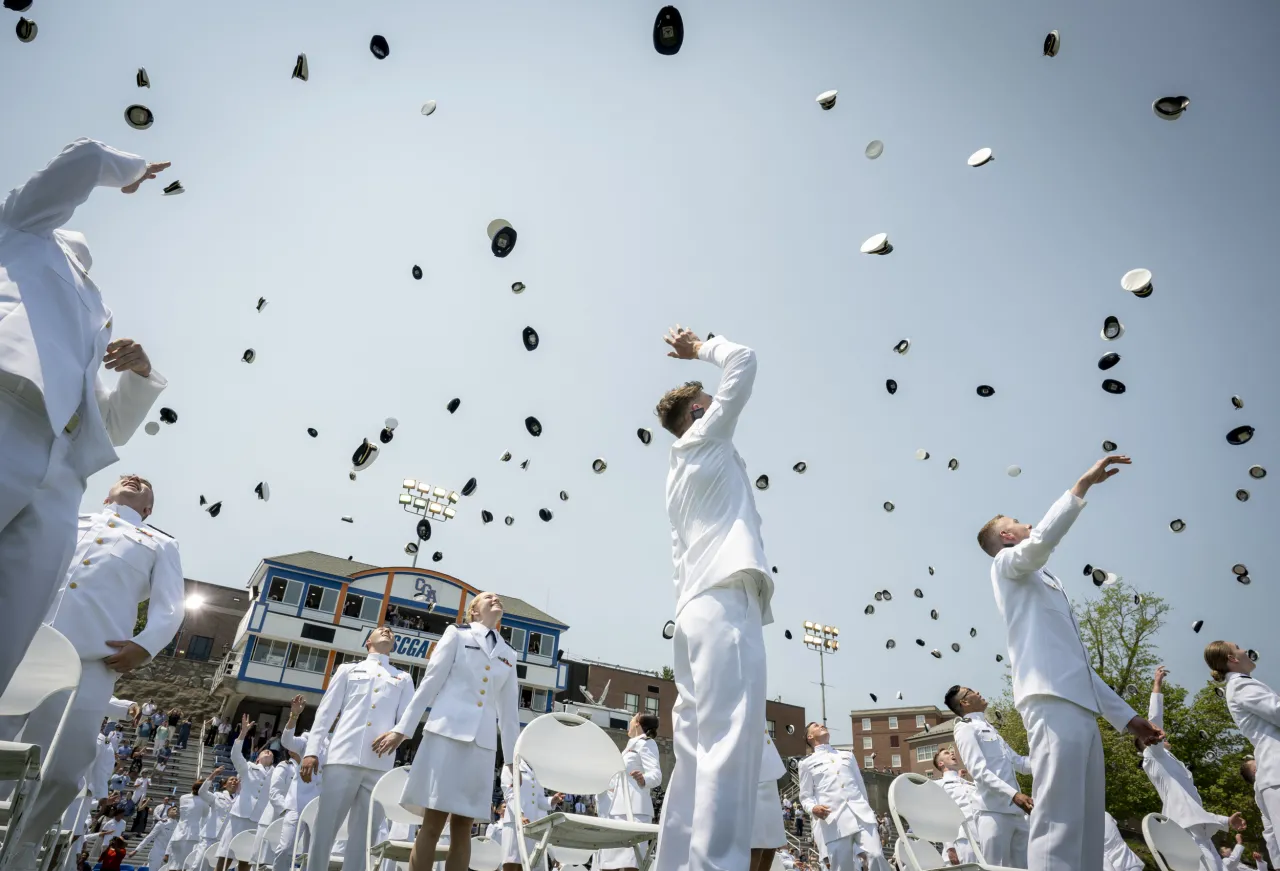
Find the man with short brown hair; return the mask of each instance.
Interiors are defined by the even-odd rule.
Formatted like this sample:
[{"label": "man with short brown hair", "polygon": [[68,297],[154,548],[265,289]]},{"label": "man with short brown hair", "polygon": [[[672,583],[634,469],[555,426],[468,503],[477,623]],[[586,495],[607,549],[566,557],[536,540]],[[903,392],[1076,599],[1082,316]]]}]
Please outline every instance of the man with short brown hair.
[{"label": "man with short brown hair", "polygon": [[761,523],[745,464],[732,443],[737,424],[751,393],[756,371],[756,352],[718,336],[706,342],[678,325],[664,338],[674,359],[707,361],[723,369],[714,399],[703,391],[700,382],[689,382],[665,394],[655,410],[665,428],[677,437],[670,450],[666,502],[671,529],[676,597],[673,669],[678,696],[673,709],[675,765],[662,814],[655,871],[738,871],[749,867],[752,828],[764,737],[766,663],[762,626],[773,621],[770,607],[773,585],[760,534]]}]

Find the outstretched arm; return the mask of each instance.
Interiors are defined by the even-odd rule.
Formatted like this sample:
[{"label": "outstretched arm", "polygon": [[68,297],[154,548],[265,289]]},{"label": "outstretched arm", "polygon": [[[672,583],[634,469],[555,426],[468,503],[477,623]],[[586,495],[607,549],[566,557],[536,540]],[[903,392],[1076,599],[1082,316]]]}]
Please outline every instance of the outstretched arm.
[{"label": "outstretched arm", "polygon": [[80,138],[68,145],[42,170],[33,175],[25,184],[11,192],[0,208],[0,221],[27,233],[47,234],[69,222],[78,206],[87,201],[95,186],[107,186],[120,188],[133,187],[135,183],[165,168],[168,164],[149,164],[139,156],[117,150],[95,140]]},{"label": "outstretched arm", "polygon": [[751,395],[757,370],[755,351],[747,347],[730,342],[722,336],[703,342],[692,332],[676,326],[664,340],[674,349],[669,356],[685,359],[698,359],[710,362],[722,368],[722,376],[710,408],[705,410],[703,430],[708,436],[727,439],[732,438],[740,415]]}]

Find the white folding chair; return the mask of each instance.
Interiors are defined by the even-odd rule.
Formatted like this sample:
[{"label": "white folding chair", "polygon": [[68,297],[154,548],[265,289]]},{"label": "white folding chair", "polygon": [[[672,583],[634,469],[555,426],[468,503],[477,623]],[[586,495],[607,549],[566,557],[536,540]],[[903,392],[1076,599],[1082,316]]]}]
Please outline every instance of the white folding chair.
[{"label": "white folding chair", "polygon": [[[408,811],[401,806],[400,801],[409,773],[408,767],[397,767],[386,772],[379,780],[372,792],[367,827],[367,842],[370,846],[370,869],[374,869],[382,861],[408,862],[414,841],[388,838],[374,843],[375,837],[373,822],[380,810],[389,822],[420,826],[422,819],[421,815]],[[435,854],[435,861],[444,861],[448,855],[449,847],[438,845]]]},{"label": "white folding chair", "polygon": [[559,846],[554,848],[548,847],[548,856],[557,862],[563,867],[573,865],[577,866],[586,865],[591,859],[594,853],[588,850]]},{"label": "white folding chair", "polygon": [[216,854],[219,844],[215,841],[205,849],[203,857],[203,862],[209,869],[217,869],[218,859]]},{"label": "white folding chair", "polygon": [[[310,836],[313,830],[318,808],[319,796],[309,802],[300,813],[296,828],[290,869],[297,869],[300,858],[305,866],[308,853],[299,853],[299,847],[304,831]],[[312,842],[309,836],[308,845]]]},{"label": "white folding chair", "polygon": [[261,838],[257,841],[253,863],[255,866],[266,864],[268,852],[275,849],[279,842],[285,821],[284,816],[272,821],[265,829],[261,829]]},{"label": "white folding chair", "polygon": [[1161,814],[1152,813],[1143,818],[1142,827],[1144,839],[1153,856],[1160,871],[1197,871],[1201,866],[1201,850],[1189,833],[1176,823]]},{"label": "white folding chair", "polygon": [[255,847],[258,833],[257,829],[251,829],[234,836],[229,845],[230,858],[236,862],[253,863],[255,858]]},{"label": "white folding chair", "polygon": [[21,842],[26,822],[25,810],[38,796],[44,769],[60,742],[68,716],[73,706],[81,673],[80,658],[70,641],[51,626],[41,625],[0,700],[0,716],[26,716],[57,692],[71,691],[51,743],[45,750],[40,771],[33,778],[31,766],[40,759],[40,748],[36,747],[33,761],[31,745],[0,741],[5,775],[0,780],[17,780],[11,801],[1,803],[8,814],[0,855],[0,871],[6,868],[12,856],[12,849]]},{"label": "white folding chair", "polygon": [[[610,737],[598,726],[574,714],[551,712],[538,717],[524,727],[516,742],[512,762],[514,776],[519,777],[522,763],[527,763],[543,786],[556,792],[591,795],[606,792],[614,776],[626,777],[621,753]],[[520,805],[521,788],[514,788],[517,843],[524,871],[539,864],[549,845],[594,851],[604,848],[634,848],[640,871],[648,871],[655,851],[649,849],[641,860],[639,845],[657,838],[658,825],[635,822],[627,802],[627,819],[616,819],[557,812],[525,825],[520,822],[526,817]],[[529,853],[525,838],[538,840],[533,853]]]},{"label": "white folding chair", "polygon": [[[960,830],[964,829],[972,844],[976,840],[968,829],[963,812],[940,784],[920,774],[906,773],[897,776],[891,783],[888,791],[889,811],[900,841],[911,841],[903,846],[900,859],[910,871],[926,871],[933,868],[944,867],[942,858],[929,842],[944,843],[953,841]],[[980,861],[951,867],[970,869],[989,869],[997,867],[985,863],[978,854]]]},{"label": "white folding chair", "polygon": [[483,837],[472,837],[471,842],[471,849],[469,865],[469,871],[497,871],[503,863],[503,850],[500,842]]}]

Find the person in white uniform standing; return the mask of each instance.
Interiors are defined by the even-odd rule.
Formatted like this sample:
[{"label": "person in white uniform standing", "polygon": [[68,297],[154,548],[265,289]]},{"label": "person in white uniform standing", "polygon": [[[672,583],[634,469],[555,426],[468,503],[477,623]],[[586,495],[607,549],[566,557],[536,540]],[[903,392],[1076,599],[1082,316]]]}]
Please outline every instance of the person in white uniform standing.
[{"label": "person in white uniform standing", "polygon": [[[1218,640],[1205,646],[1204,658],[1214,680],[1225,681],[1225,697],[1228,709],[1236,726],[1253,746],[1255,758],[1253,782],[1256,800],[1264,821],[1271,827],[1280,816],[1280,695],[1265,684],[1251,676],[1257,665],[1244,649],[1234,643]],[[1280,854],[1271,850],[1276,837],[1273,830],[1267,844],[1274,860]]]},{"label": "person in white uniform standing", "polygon": [[504,604],[496,593],[484,592],[476,595],[467,608],[468,626],[449,625],[429,659],[419,686],[392,730],[379,737],[373,746],[379,754],[390,754],[416,731],[425,709],[431,708],[400,802],[405,809],[424,815],[410,858],[410,871],[426,871],[434,862],[436,846],[447,820],[450,830],[450,848],[446,863],[447,871],[467,871],[470,859],[470,833],[472,821],[489,819],[496,751],[500,734],[504,761],[509,769],[519,731],[519,691],[515,664],[518,656],[498,632]]},{"label": "person in white uniform standing", "polygon": [[[628,741],[622,752],[623,774],[615,775],[606,792],[597,797],[598,816],[607,818],[626,819],[628,807],[635,822],[650,823],[653,816],[652,789],[661,785],[662,775],[657,744],[655,738],[660,724],[657,715],[636,713],[628,723]],[[630,848],[600,850],[593,868],[597,871],[616,871],[620,869],[637,869],[648,848],[648,844],[643,844],[638,851]]]},{"label": "person in white uniform standing", "polygon": [[[97,754],[96,733],[101,712],[109,707],[116,680],[167,647],[180,626],[184,615],[184,583],[177,544],[170,536],[142,522],[151,515],[155,496],[147,480],[132,474],[119,479],[108,491],[102,511],[79,517],[80,536],[69,568],[63,567],[62,581],[45,622],[67,637],[81,658],[80,682],[56,752],[48,757],[39,795],[31,806],[22,832],[16,836],[15,868],[34,868],[36,842],[41,833],[55,823],[76,794],[78,780],[89,771]],[[27,717],[0,717],[0,739],[35,743],[47,748],[52,744],[69,692],[52,694]],[[139,604],[148,600],[146,626],[134,637]]]},{"label": "person in white uniform standing", "polygon": [[[249,762],[245,757],[245,753],[250,752],[254,724],[248,714],[243,714],[238,740],[239,746],[233,746],[231,756],[240,786],[231,805],[228,822],[221,834],[216,855],[219,859],[219,871],[228,866],[233,857],[230,846],[234,837],[244,832],[256,829],[269,804],[269,789],[274,758],[270,750],[262,750],[258,755],[256,762]],[[239,861],[239,871],[248,871],[249,862]]]},{"label": "person in white uniform standing", "polygon": [[813,752],[799,764],[799,798],[804,811],[814,817],[815,837],[819,831],[830,860],[831,871],[860,871],[856,856],[855,845],[868,854],[870,871],[888,871],[889,867],[885,859],[876,814],[870,805],[864,779],[851,753],[831,748],[829,730],[822,723],[810,722],[806,728],[806,739]]},{"label": "person in white uniform standing", "polygon": [[785,847],[787,842],[778,782],[786,773],[786,768],[774,742],[766,728],[752,829],[750,871],[770,871],[777,849]]},{"label": "person in white uniform standing", "polygon": [[1145,867],[1143,861],[1132,850],[1125,841],[1118,828],[1113,817],[1108,813],[1104,812],[1104,859],[1102,871],[1144,871]]},{"label": "person in white uniform standing", "polygon": [[[504,765],[500,777],[500,787],[504,796],[507,817],[502,840],[503,856],[502,871],[519,871],[523,864],[518,839],[522,830],[515,817],[516,801],[515,794],[518,787],[520,791],[520,806],[524,822],[531,823],[544,818],[554,808],[565,800],[562,794],[548,795],[527,763],[521,762],[519,777],[513,777],[512,767]],[[531,854],[534,849],[534,840],[525,838],[526,851]],[[539,866],[545,870],[549,865],[545,854]]]},{"label": "person in white uniform standing", "polygon": [[[328,735],[321,741],[316,754],[319,769],[312,772],[309,782],[304,782],[299,773],[300,763],[310,736],[310,732],[295,736],[298,717],[305,708],[305,699],[300,693],[291,701],[290,716],[281,735],[281,745],[289,754],[289,759],[276,766],[271,788],[273,803],[280,802],[276,807],[277,816],[283,820],[279,841],[274,847],[273,871],[288,871],[291,862],[299,816],[309,803],[320,795],[323,778],[322,771],[327,759]],[[282,790],[283,798],[276,798]]]},{"label": "person in white uniform standing", "polygon": [[177,804],[178,819],[170,838],[168,868],[178,869],[183,867],[192,850],[200,839],[200,832],[205,816],[209,811],[208,805],[198,796],[204,780],[197,780],[193,785],[190,793],[182,796]]},{"label": "person in white uniform standing", "polygon": [[[113,318],[89,274],[92,260],[83,234],[61,228],[99,185],[129,193],[167,167],[88,139],[77,139],[21,186],[12,190],[0,206],[0,428],[0,612],[0,691],[2,695],[53,599],[75,544],[75,518],[88,476],[118,460],[113,445],[123,445],[142,422],[166,382],[152,368],[146,352],[129,338],[111,341]],[[97,376],[101,365],[122,373],[117,385],[109,391]]]},{"label": "person in white uniform standing", "polygon": [[1028,868],[1028,816],[1033,810],[1033,799],[1020,791],[1015,773],[1030,774],[1030,767],[1026,759],[1014,751],[986,718],[987,700],[977,690],[957,685],[951,687],[945,695],[944,704],[957,715],[953,730],[957,752],[974,781],[973,806],[976,838],[984,860],[989,864],[1018,868]]},{"label": "person in white uniform standing", "polygon": [[1269,816],[1269,812],[1257,787],[1257,763],[1256,758],[1250,757],[1243,761],[1240,767],[1241,777],[1254,789],[1255,803],[1259,810],[1263,825],[1263,838],[1268,852],[1273,859],[1280,858],[1280,845],[1277,841],[1273,824]]},{"label": "person in white uniform standing", "polygon": [[184,867],[190,871],[205,871],[205,854],[209,848],[218,844],[229,819],[231,807],[239,787],[238,780],[234,775],[223,781],[221,788],[215,788],[216,779],[225,771],[225,766],[218,766],[200,786],[197,795],[207,808],[200,831],[200,839],[191,852]]},{"label": "person in white uniform standing", "polygon": [[171,807],[168,813],[156,821],[151,830],[129,853],[129,857],[136,856],[149,846],[151,848],[144,863],[150,871],[161,871],[167,864],[170,857],[169,846],[179,818],[179,810]]},{"label": "person in white uniform standing", "polygon": [[971,863],[977,860],[970,842],[969,829],[976,831],[977,789],[976,784],[963,778],[959,753],[954,746],[945,746],[936,752],[933,761],[934,768],[943,774],[940,784],[964,814],[964,823],[953,840],[948,844],[944,844],[944,854],[955,864]]},{"label": "person in white uniform standing", "polygon": [[763,740],[759,725],[765,718],[766,659],[762,627],[772,622],[773,583],[763,546],[760,518],[745,465],[732,443],[738,422],[751,394],[756,374],[756,352],[719,336],[705,342],[677,325],[665,338],[672,358],[707,361],[723,369],[715,397],[706,394],[700,382],[689,382],[664,394],[656,409],[663,427],[677,438],[671,447],[665,501],[671,528],[676,604],[673,669],[678,696],[672,712],[675,763],[662,813],[656,871],[736,871],[748,867]]},{"label": "person in white uniform standing", "polygon": [[335,670],[315,715],[299,774],[305,784],[321,766],[319,757],[330,729],[337,725],[327,747],[327,758],[323,767],[324,779],[308,856],[308,871],[326,871],[334,840],[344,817],[350,816],[344,853],[344,870],[363,871],[368,863],[367,824],[372,791],[380,777],[391,768],[394,759],[374,749],[375,738],[391,728],[407,709],[413,688],[410,675],[390,663],[388,656],[396,641],[391,628],[383,626],[373,629],[366,641],[367,657],[362,661],[344,664]]},{"label": "person in white uniform standing", "polygon": [[1128,730],[1147,744],[1158,743],[1165,735],[1140,716],[1095,674],[1079,633],[1071,604],[1058,579],[1044,568],[1053,551],[1080,514],[1089,488],[1115,475],[1131,459],[1118,455],[1101,458],[1052,506],[1036,528],[1000,514],[986,523],[978,533],[978,543],[993,560],[991,576],[997,606],[1005,623],[1013,684],[1014,704],[1027,727],[1031,759],[1034,810],[1030,822],[1027,868],[1031,871],[1077,871],[1101,866],[1104,836],[1105,773],[1102,743],[1096,720],[1100,715],[1119,731]]},{"label": "person in white uniform standing", "polygon": [[[1244,816],[1238,812],[1228,816],[1210,813],[1204,807],[1190,770],[1172,754],[1167,742],[1143,747],[1135,740],[1142,755],[1142,767],[1161,799],[1162,805],[1161,813],[1188,832],[1200,847],[1206,871],[1219,871],[1222,867],[1219,853],[1213,841],[1213,834],[1229,829],[1240,831],[1245,828]],[[1169,670],[1162,665],[1157,668],[1153,682],[1148,718],[1157,728],[1163,728],[1163,702],[1162,683]]]}]

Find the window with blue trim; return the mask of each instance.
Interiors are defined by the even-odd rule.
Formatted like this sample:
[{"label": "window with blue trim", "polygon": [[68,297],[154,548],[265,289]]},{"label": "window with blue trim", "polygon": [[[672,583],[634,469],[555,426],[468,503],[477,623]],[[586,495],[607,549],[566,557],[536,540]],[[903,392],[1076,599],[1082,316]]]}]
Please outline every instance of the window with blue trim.
[{"label": "window with blue trim", "polygon": [[269,587],[267,596],[268,600],[292,606],[296,606],[301,599],[303,584],[299,581],[276,577],[272,581]]},{"label": "window with blue trim", "polygon": [[333,614],[337,608],[338,590],[311,583],[308,587],[304,604],[304,609],[322,612],[328,614]]}]

